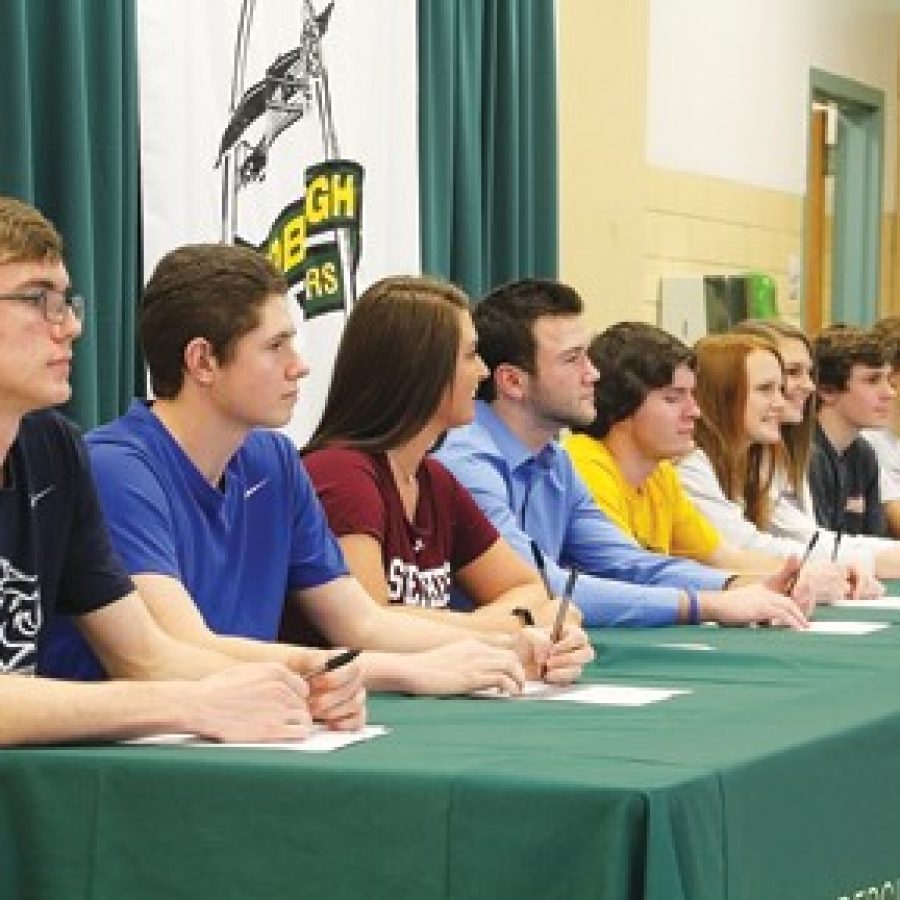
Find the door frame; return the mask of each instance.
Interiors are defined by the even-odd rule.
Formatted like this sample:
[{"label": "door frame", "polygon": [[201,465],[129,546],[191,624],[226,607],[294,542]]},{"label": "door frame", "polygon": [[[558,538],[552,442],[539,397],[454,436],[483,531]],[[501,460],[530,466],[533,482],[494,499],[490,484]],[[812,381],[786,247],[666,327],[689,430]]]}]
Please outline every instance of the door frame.
[{"label": "door frame", "polygon": [[807,327],[815,331],[822,323],[811,319],[826,312],[816,306],[822,297],[808,296],[815,288],[809,279],[815,276],[811,242],[821,224],[814,218],[822,207],[810,200],[815,197],[816,186],[810,182],[821,170],[816,155],[820,153],[813,127],[813,104],[817,102],[833,103],[838,107],[840,118],[839,139],[834,149],[835,181],[831,256],[832,260],[830,321],[866,325],[879,316],[884,167],[884,91],[819,69],[810,68],[808,109],[807,190],[804,206],[804,269],[807,294],[805,298]]}]

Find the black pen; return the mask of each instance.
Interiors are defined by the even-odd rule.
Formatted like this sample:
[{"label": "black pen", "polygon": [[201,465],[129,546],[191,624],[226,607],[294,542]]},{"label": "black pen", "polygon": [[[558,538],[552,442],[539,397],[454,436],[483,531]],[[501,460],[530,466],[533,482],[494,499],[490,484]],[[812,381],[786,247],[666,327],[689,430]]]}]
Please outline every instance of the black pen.
[{"label": "black pen", "polygon": [[358,649],[349,649],[329,658],[327,661],[304,676],[307,679],[332,671],[345,665],[354,660],[362,651]]},{"label": "black pen", "polygon": [[562,628],[567,611],[570,604],[574,586],[578,576],[578,570],[573,567],[570,569],[569,573],[551,634],[551,639],[553,643],[558,642],[562,634]]},{"label": "black pen", "polygon": [[809,541],[805,551],[797,569],[786,586],[785,595],[790,596],[796,584],[803,567],[809,559],[812,552],[819,538],[819,531],[816,531],[812,536]]},{"label": "black pen", "polygon": [[836,532],[835,536],[831,558],[832,562],[836,562],[838,557],[839,550],[842,538],[842,530],[840,529]]},{"label": "black pen", "polygon": [[531,540],[530,545],[533,557],[549,600],[553,600],[554,596],[548,580],[543,555],[535,540]]}]

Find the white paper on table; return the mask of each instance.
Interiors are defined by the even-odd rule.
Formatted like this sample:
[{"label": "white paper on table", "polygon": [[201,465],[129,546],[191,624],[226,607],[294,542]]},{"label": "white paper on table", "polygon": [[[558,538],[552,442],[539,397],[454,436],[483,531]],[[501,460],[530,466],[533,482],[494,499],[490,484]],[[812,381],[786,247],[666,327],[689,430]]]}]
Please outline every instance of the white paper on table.
[{"label": "white paper on table", "polygon": [[513,695],[494,687],[474,690],[467,695],[475,698],[490,699],[518,699],[546,698],[554,694],[570,690],[570,686],[557,686],[540,681],[528,680],[523,686],[520,694]]},{"label": "white paper on table", "polygon": [[900,597],[886,596],[878,598],[866,599],[862,600],[844,599],[835,602],[831,605],[838,607],[854,607],[864,609],[889,610],[900,610]]},{"label": "white paper on table", "polygon": [[156,745],[246,748],[263,749],[283,749],[308,753],[325,753],[388,734],[389,730],[385,726],[369,725],[354,731],[333,731],[317,725],[313,732],[303,740],[289,742],[261,743],[221,742],[207,740],[192,734],[174,733],[153,735],[124,741],[120,743],[134,745]]},{"label": "white paper on table", "polygon": [[705,643],[693,642],[665,642],[656,644],[657,647],[669,649],[675,649],[691,651],[712,651],[716,649],[711,645]]},{"label": "white paper on table", "polygon": [[550,699],[563,700],[579,703],[611,706],[634,707],[647,705],[667,700],[680,695],[685,695],[692,692],[686,689],[654,688],[614,684],[591,684],[578,686],[562,693],[553,695]]},{"label": "white paper on table", "polygon": [[889,627],[889,622],[869,621],[847,620],[845,621],[815,621],[810,623],[808,628],[800,630],[796,633],[807,633],[849,636],[858,636],[873,633]]},{"label": "white paper on table", "polygon": [[669,699],[678,695],[691,693],[684,689],[653,688],[614,684],[586,684],[566,686],[558,686],[536,681],[528,681],[520,695],[511,695],[492,689],[473,692],[472,696],[490,699],[520,700],[541,699],[599,705],[632,707],[645,705]]}]

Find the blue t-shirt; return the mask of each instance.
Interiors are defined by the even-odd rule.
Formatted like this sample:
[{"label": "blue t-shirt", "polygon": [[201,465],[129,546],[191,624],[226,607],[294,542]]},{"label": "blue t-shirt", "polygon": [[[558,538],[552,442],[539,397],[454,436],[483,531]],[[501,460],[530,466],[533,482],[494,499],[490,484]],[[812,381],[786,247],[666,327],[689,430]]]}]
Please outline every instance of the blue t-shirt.
[{"label": "blue t-shirt", "polygon": [[[317,586],[347,574],[345,562],[292,442],[286,436],[266,430],[253,430],[226,466],[221,485],[213,488],[146,404],[135,401],[126,415],[86,436],[94,477],[113,543],[130,574],[155,573],[179,579],[193,598],[209,628],[216,633],[266,640],[276,639],[284,601],[289,591]],[[59,677],[92,677],[102,671],[69,621],[56,626],[40,653],[39,671]]]}]

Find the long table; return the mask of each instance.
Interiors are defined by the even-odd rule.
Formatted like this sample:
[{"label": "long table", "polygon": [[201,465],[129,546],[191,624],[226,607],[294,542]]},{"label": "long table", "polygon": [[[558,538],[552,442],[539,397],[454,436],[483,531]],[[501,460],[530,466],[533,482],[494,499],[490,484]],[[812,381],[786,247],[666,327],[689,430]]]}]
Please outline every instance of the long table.
[{"label": "long table", "polygon": [[651,900],[827,900],[900,898],[900,614],[843,609],[822,611],[819,617],[890,620],[890,629],[864,637],[801,635],[766,629],[690,628],[593,632],[599,658],[586,675],[590,681],[685,688],[691,693],[641,708],[614,708],[535,700],[508,701],[381,696],[372,698],[370,719],[391,728],[388,736],[323,755],[216,747],[74,746],[0,751],[0,897],[105,900],[302,897],[469,900],[644,898]]}]

